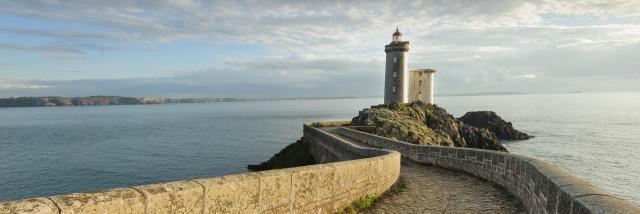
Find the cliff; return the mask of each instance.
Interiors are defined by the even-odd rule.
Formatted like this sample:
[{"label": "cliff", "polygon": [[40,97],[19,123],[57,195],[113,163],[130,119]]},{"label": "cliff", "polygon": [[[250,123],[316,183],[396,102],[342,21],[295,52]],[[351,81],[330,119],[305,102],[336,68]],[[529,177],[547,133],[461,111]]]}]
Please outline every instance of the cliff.
[{"label": "cliff", "polygon": [[309,152],[309,145],[301,139],[287,146],[267,161],[256,165],[248,165],[247,168],[252,171],[259,171],[277,169],[293,167],[309,165],[315,164],[313,157]]},{"label": "cliff", "polygon": [[369,131],[374,134],[391,138],[415,144],[447,146],[450,147],[464,147],[504,151],[508,151],[500,142],[500,138],[490,129],[483,127],[467,124],[447,113],[446,110],[435,105],[425,104],[421,102],[416,102],[408,104],[398,104],[374,106],[374,107],[360,111],[358,116],[354,117],[351,125],[360,126],[371,126],[376,127]]}]

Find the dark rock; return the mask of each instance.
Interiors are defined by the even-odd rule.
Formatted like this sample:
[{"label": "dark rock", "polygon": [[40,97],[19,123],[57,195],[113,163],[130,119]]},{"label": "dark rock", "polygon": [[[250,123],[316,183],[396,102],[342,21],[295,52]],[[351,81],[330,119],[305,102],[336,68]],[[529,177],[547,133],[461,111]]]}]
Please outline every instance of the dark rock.
[{"label": "dark rock", "polygon": [[532,136],[514,129],[512,124],[504,120],[493,111],[477,111],[473,112],[468,112],[463,116],[458,119],[464,123],[475,127],[488,129],[494,133],[495,133],[498,138],[504,140],[523,140],[530,139]]},{"label": "dark rock", "polygon": [[360,111],[358,116],[352,118],[352,125],[363,126],[371,126],[375,127],[374,134],[391,138],[415,144],[464,147],[503,151],[507,151],[497,138],[494,133],[486,129],[474,127],[463,123],[449,114],[444,109],[437,106],[420,102],[416,102],[408,104],[394,104],[387,106],[381,105]]},{"label": "dark rock", "polygon": [[259,171],[277,169],[293,167],[310,165],[315,164],[313,157],[309,152],[309,145],[301,139],[287,146],[267,161],[256,165],[248,165],[247,168],[252,171]]}]

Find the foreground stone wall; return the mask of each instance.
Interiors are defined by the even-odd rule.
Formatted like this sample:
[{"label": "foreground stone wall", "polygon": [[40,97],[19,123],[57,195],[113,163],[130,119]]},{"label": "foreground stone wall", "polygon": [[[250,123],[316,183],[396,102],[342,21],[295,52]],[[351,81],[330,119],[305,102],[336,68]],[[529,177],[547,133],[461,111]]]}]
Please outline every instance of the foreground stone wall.
[{"label": "foreground stone wall", "polygon": [[519,198],[529,213],[560,213],[564,214],[575,213],[640,213],[640,208],[636,207],[631,204],[572,175],[565,172],[558,167],[536,159],[508,153],[488,150],[418,145],[403,142],[355,130],[356,129],[343,127],[337,130],[342,135],[355,139],[374,147],[390,149],[400,152],[402,156],[417,162],[435,165],[451,169],[467,172],[495,183],[502,186],[515,196]]},{"label": "foreground stone wall", "polygon": [[112,189],[90,193],[82,193],[0,202],[0,213],[40,213],[45,214],[58,213],[212,213],[333,213],[343,209],[356,199],[366,196],[376,196],[382,194],[397,180],[400,172],[400,153],[389,150],[364,148],[353,145],[325,132],[304,124],[304,139],[311,143],[314,156],[325,164],[207,178],[137,186],[125,188]]}]

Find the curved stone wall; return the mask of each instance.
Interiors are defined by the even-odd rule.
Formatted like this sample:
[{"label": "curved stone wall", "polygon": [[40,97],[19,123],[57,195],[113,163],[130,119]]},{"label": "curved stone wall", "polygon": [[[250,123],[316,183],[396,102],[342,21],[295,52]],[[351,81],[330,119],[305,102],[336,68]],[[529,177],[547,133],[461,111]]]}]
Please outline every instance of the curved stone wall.
[{"label": "curved stone wall", "polygon": [[400,171],[400,153],[391,150],[364,148],[351,144],[313,127],[304,124],[304,139],[310,143],[314,157],[325,164],[207,178],[137,186],[133,187],[112,189],[89,193],[82,193],[0,202],[0,213],[40,213],[44,214],[55,213],[212,213],[334,213],[343,209],[356,199],[366,196],[377,196],[387,190],[398,178]]},{"label": "curved stone wall", "polygon": [[343,127],[337,130],[340,134],[360,141],[374,147],[390,149],[400,152],[403,157],[421,163],[430,164],[466,172],[493,182],[502,186],[515,196],[519,198],[529,213],[560,213],[564,214],[575,213],[640,213],[640,208],[633,205],[570,174],[565,172],[558,167],[536,159],[509,153],[477,149],[430,146],[411,144]]}]

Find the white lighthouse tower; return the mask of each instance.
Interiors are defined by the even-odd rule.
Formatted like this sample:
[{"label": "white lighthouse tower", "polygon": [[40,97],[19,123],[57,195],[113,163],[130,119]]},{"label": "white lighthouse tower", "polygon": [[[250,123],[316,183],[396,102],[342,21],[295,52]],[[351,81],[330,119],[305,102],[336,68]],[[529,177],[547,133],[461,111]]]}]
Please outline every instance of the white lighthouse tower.
[{"label": "white lighthouse tower", "polygon": [[385,81],[384,104],[399,103],[407,103],[409,100],[409,79],[407,59],[409,48],[409,41],[401,41],[402,35],[397,28],[393,34],[391,43],[385,46],[386,60],[385,77]]}]

